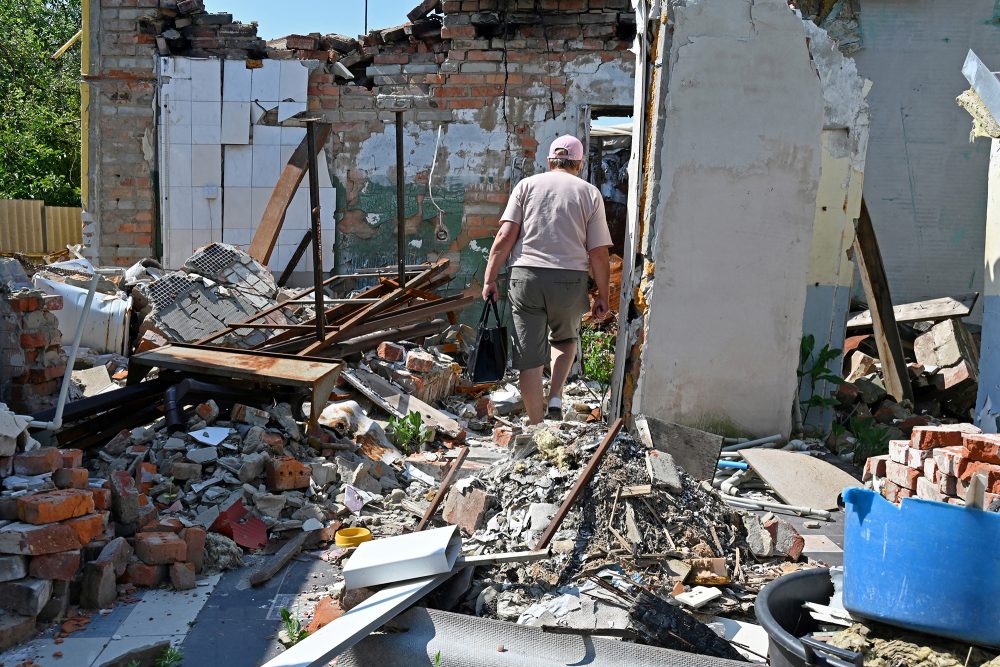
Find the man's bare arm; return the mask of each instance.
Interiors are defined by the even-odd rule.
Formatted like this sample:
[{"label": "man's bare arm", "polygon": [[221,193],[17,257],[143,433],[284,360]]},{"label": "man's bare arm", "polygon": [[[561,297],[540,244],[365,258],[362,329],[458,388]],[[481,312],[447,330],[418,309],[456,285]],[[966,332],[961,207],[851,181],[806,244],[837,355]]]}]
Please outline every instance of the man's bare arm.
[{"label": "man's bare arm", "polygon": [[610,286],[610,270],[609,249],[606,245],[589,251],[589,259],[592,275],[598,289],[598,296],[593,303],[591,313],[597,320],[604,320],[609,310]]},{"label": "man's bare arm", "polygon": [[498,300],[499,294],[496,282],[500,268],[507,260],[516,242],[520,232],[520,226],[510,221],[504,221],[499,230],[490,251],[484,278],[484,284],[482,294],[484,300]]}]

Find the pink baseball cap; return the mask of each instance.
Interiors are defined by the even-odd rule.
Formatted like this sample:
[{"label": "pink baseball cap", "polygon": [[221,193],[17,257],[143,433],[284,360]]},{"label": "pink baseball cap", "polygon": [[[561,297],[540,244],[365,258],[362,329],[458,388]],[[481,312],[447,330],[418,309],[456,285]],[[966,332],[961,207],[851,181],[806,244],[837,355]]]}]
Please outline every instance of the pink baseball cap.
[{"label": "pink baseball cap", "polygon": [[[572,160],[582,160],[584,155],[584,150],[583,145],[580,140],[571,135],[564,135],[554,140],[550,146],[548,157],[549,159],[560,158],[566,158]],[[565,153],[558,153],[560,149],[565,151]]]}]

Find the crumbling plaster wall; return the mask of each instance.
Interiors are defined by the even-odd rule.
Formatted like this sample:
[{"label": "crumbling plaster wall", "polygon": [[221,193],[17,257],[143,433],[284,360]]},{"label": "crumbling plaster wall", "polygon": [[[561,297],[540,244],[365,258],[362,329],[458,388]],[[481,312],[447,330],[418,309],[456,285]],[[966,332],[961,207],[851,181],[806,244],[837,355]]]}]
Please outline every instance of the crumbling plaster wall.
[{"label": "crumbling plaster wall", "polygon": [[[866,201],[873,220],[894,301],[898,303],[984,289],[982,263],[987,196],[984,175],[989,157],[988,143],[970,144],[968,115],[953,102],[968,86],[959,70],[969,48],[984,54],[1000,52],[1000,18],[993,0],[942,2],[934,0],[863,0],[862,9],[863,49],[854,55],[860,74],[874,82],[870,99],[872,119],[865,188]],[[979,320],[982,306],[977,307],[972,319]]]},{"label": "crumbling plaster wall", "polygon": [[[587,135],[590,105],[632,105],[634,57],[629,51],[632,35],[620,35],[621,22],[632,18],[625,0],[499,3],[494,0],[445,1],[442,40],[378,46],[368,71],[376,84],[372,89],[334,84],[333,77],[311,90],[335,130],[330,145],[334,185],[338,186],[337,270],[346,271],[396,263],[395,113],[380,108],[379,96],[408,96],[415,102],[404,114],[405,205],[408,263],[448,257],[457,276],[451,287],[462,289],[478,286],[507,196],[518,179],[546,169],[544,150],[560,134]],[[483,12],[491,13],[511,31],[494,37],[479,36],[473,22]]]},{"label": "crumbling plaster wall", "polygon": [[670,51],[665,136],[660,146],[660,190],[656,208],[655,274],[646,329],[656,332],[655,345],[644,346],[635,411],[714,430],[723,420],[750,434],[789,433],[810,250],[821,159],[821,142],[824,119],[821,83],[808,51],[802,23],[782,0],[690,0],[673,4],[674,32]]}]

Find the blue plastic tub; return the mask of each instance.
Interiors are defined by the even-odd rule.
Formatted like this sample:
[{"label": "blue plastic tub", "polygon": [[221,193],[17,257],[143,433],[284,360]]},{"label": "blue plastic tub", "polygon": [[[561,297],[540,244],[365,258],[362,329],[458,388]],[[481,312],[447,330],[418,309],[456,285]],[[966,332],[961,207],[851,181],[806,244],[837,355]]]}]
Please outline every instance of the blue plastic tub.
[{"label": "blue plastic tub", "polygon": [[1000,514],[907,497],[899,508],[868,489],[850,488],[842,494],[846,505],[844,551],[844,605],[851,613],[898,626],[975,644],[1000,647]]}]

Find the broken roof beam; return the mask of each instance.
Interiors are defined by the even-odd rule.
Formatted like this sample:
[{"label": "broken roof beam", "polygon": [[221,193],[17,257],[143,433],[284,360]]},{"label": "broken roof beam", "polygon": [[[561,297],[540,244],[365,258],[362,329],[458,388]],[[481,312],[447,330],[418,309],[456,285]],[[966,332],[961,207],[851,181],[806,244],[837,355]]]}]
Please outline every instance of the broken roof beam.
[{"label": "broken roof beam", "polygon": [[[967,317],[977,302],[979,295],[977,291],[950,297],[946,297],[898,305],[893,307],[896,324],[922,321],[961,318]],[[873,323],[870,309],[866,310],[850,318],[847,323],[847,329],[871,327]]]}]

